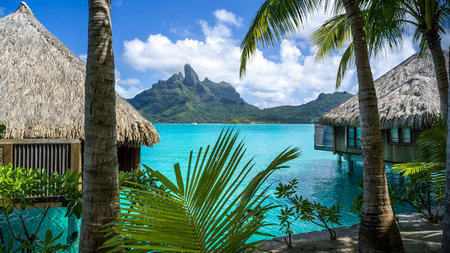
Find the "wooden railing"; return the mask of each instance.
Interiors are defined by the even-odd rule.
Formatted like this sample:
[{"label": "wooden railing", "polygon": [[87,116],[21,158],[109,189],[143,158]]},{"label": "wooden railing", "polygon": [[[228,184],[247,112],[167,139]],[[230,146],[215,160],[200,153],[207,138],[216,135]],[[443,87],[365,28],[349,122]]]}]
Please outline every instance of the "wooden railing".
[{"label": "wooden railing", "polygon": [[73,139],[23,139],[19,140],[13,139],[2,139],[0,142],[0,164],[5,165],[11,163],[14,168],[19,166],[23,168],[33,168],[46,169],[48,174],[54,172],[58,174],[63,174],[69,169],[81,172],[82,168],[81,147],[80,141]]}]

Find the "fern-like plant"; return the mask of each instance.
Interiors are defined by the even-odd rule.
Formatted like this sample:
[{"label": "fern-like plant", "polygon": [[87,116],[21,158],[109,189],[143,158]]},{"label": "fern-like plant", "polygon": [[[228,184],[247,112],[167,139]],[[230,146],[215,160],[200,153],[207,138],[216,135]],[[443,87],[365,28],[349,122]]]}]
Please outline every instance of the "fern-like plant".
[{"label": "fern-like plant", "polygon": [[267,187],[260,188],[266,179],[276,170],[288,167],[285,163],[299,156],[298,148],[288,148],[280,154],[263,170],[249,181],[248,176],[254,167],[253,159],[241,164],[245,151],[243,141],[237,144],[238,134],[229,129],[222,132],[213,148],[207,147],[204,152],[201,147],[195,159],[191,151],[185,179],[183,177],[179,164],[175,164],[174,168],[176,179],[174,183],[161,173],[146,166],[147,170],[170,191],[161,190],[154,187],[130,183],[131,186],[121,186],[121,199],[122,211],[117,220],[112,226],[115,236],[105,243],[105,247],[115,248],[109,252],[121,251],[125,248],[131,252],[243,252],[256,250],[262,247],[262,241],[249,242],[250,237],[256,234],[260,234],[260,228],[267,225],[264,221],[266,213],[276,206],[272,203],[265,203]]},{"label": "fern-like plant", "polygon": [[423,132],[418,139],[416,146],[416,161],[412,163],[396,164],[393,168],[393,170],[405,176],[413,175],[416,180],[421,180],[430,181],[430,185],[432,188],[433,196],[435,200],[443,200],[445,196],[445,177],[446,155],[447,127],[447,117],[439,117],[433,124],[431,128]]}]

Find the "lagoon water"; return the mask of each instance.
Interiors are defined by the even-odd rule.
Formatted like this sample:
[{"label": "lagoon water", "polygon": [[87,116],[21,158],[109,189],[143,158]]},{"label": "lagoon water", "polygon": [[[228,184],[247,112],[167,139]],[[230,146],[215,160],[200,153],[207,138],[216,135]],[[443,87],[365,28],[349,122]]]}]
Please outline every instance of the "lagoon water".
[{"label": "lagoon water", "polygon": [[[328,206],[339,204],[343,205],[341,222],[343,227],[359,223],[359,218],[349,210],[353,199],[359,192],[357,183],[362,180],[362,167],[359,163],[350,174],[346,172],[346,163],[338,164],[337,157],[330,152],[314,150],[314,124],[299,124],[293,125],[275,124],[273,125],[233,125],[240,133],[240,139],[244,139],[248,151],[241,164],[253,157],[256,165],[253,171],[253,175],[264,168],[282,151],[290,146],[299,147],[302,153],[299,158],[288,163],[290,168],[278,170],[266,181],[266,185],[271,185],[270,196],[267,201],[281,204],[273,193],[279,182],[285,183],[294,178],[299,181],[297,193],[313,201],[317,201]],[[199,148],[214,144],[221,130],[229,125],[215,124],[154,124],[163,141],[151,148],[143,147],[141,151],[141,162],[152,168],[161,172],[174,181],[173,165],[178,162],[185,175],[190,151],[198,152]],[[48,228],[53,229],[55,234],[67,227],[67,218],[63,217],[65,213],[64,208],[54,208],[45,222],[42,234]],[[283,235],[279,229],[277,216],[280,208],[271,210],[266,219],[267,223],[272,223],[277,225],[265,227],[263,232],[279,236]],[[23,215],[26,224],[31,227],[35,225],[38,212],[28,210],[24,212],[17,212],[13,221],[18,225],[18,216]],[[298,221],[291,227],[294,233],[300,233],[322,229],[311,223]],[[388,167],[387,174],[389,182],[398,181],[398,175],[394,175]],[[72,242],[72,247],[66,252],[77,252],[77,242]],[[0,221],[0,225],[4,233],[7,228],[5,223]],[[410,211],[404,204],[398,211]],[[66,243],[66,234],[61,239],[61,243]]]}]

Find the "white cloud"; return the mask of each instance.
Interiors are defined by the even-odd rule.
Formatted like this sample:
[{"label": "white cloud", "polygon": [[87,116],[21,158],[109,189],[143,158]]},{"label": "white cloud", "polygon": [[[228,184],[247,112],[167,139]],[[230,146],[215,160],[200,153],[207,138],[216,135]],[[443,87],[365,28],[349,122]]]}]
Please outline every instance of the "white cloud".
[{"label": "white cloud", "polygon": [[112,5],[121,6],[123,5],[123,0],[113,0],[112,3]]},{"label": "white cloud", "polygon": [[372,73],[375,80],[380,77],[385,73],[393,68],[405,60],[416,52],[414,47],[413,40],[412,36],[405,36],[399,48],[393,51],[388,49],[384,49],[383,51],[379,53],[377,57],[374,57],[371,61],[371,65]]},{"label": "white cloud", "polygon": [[117,93],[121,96],[126,99],[130,99],[135,97],[135,96],[145,90],[141,87],[136,87],[134,86],[127,89],[122,86],[116,84],[115,89]]},{"label": "white cloud", "polygon": [[119,79],[119,84],[123,85],[127,85],[131,86],[140,84],[140,80],[136,78],[128,78],[130,79],[120,80]]},{"label": "white cloud", "polygon": [[187,28],[179,28],[171,27],[169,30],[169,32],[181,37],[187,37],[191,35],[191,34]]},{"label": "white cloud", "polygon": [[214,16],[216,17],[217,21],[224,23],[228,23],[234,25],[238,27],[241,27],[243,23],[242,24],[243,19],[241,17],[237,17],[235,14],[224,9],[219,9],[214,12]]},{"label": "white cloud", "polygon": [[317,99],[320,94],[320,92],[313,92],[312,96],[304,99],[304,102],[307,103],[312,101],[316,99]]},{"label": "white cloud", "polygon": [[115,85],[115,89],[118,94],[124,98],[128,99],[132,98],[136,95],[144,90],[144,89],[140,84],[140,80],[136,78],[131,78],[123,80],[121,78],[121,74],[116,68],[115,73],[115,77],[116,81]]},{"label": "white cloud", "polygon": [[81,54],[78,56],[85,64],[87,61],[87,54]]},{"label": "white cloud", "polygon": [[[336,75],[340,59],[339,55],[330,56],[322,62],[316,62],[308,40],[311,32],[327,18],[327,16],[318,14],[309,19],[304,31],[281,41],[278,51],[278,56],[265,56],[261,50],[257,50],[247,67],[247,72],[243,79],[239,79],[240,52],[239,41],[234,38],[232,28],[237,25],[232,21],[240,19],[233,14],[225,10],[215,11],[216,22],[213,26],[204,20],[198,21],[204,35],[202,40],[189,38],[173,41],[161,34],[151,34],[146,41],[136,39],[124,42],[123,60],[132,68],[140,71],[155,70],[161,74],[161,78],[166,78],[175,73],[181,72],[185,63],[189,63],[196,71],[201,79],[207,77],[214,81],[226,81],[232,83],[237,90],[243,97],[259,107],[267,107],[290,104],[301,104],[315,98],[321,92],[334,92]],[[410,41],[404,40],[402,49],[386,58],[379,58],[372,60],[374,76],[378,76],[402,61],[412,54],[414,50]],[[342,84],[341,89],[354,93],[357,91],[354,70],[350,70]]]}]

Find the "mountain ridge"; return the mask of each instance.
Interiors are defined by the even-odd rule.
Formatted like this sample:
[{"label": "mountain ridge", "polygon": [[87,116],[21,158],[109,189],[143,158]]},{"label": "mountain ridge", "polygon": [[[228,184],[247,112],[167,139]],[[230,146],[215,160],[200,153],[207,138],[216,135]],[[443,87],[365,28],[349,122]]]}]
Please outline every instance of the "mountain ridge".
[{"label": "mountain ridge", "polygon": [[144,117],[154,123],[190,123],[194,122],[199,123],[310,123],[316,120],[322,114],[327,112],[336,106],[344,102],[353,95],[346,92],[336,92],[332,94],[327,94],[321,93],[317,99],[303,105],[291,106],[284,106],[262,109],[247,103],[240,95],[230,83],[224,82],[215,83],[206,77],[203,81],[199,80],[198,76],[192,67],[188,63],[184,67],[184,77],[182,73],[174,74],[166,80],[160,80],[150,88],[138,94],[133,98],[128,100]]}]

